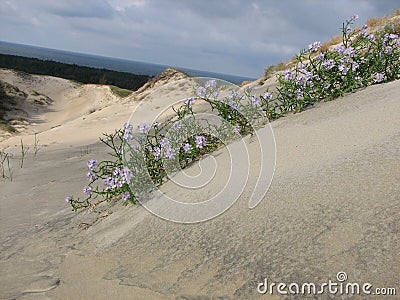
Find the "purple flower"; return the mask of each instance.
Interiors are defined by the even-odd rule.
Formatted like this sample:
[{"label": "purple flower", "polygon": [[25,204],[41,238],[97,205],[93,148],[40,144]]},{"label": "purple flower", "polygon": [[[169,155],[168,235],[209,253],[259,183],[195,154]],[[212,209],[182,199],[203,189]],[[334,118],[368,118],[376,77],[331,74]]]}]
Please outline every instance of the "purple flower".
[{"label": "purple flower", "polygon": [[87,167],[88,165],[89,170],[93,170],[97,169],[98,165],[98,164],[97,160],[93,159],[89,160],[87,163]]},{"label": "purple flower", "polygon": [[374,42],[376,40],[375,35],[371,33],[371,34],[368,35],[368,39],[372,42]]},{"label": "purple flower", "polygon": [[128,141],[132,139],[133,137],[132,132],[133,128],[132,124],[129,123],[125,123],[123,127],[124,131],[123,139],[124,139]]},{"label": "purple flower", "polygon": [[95,178],[95,176],[93,172],[88,172],[86,175],[88,179],[88,180],[93,181]]},{"label": "purple flower", "polygon": [[193,97],[191,97],[187,98],[184,102],[184,103],[188,108],[192,108],[192,106],[194,102],[195,101]]},{"label": "purple flower", "polygon": [[166,148],[164,151],[166,152],[164,153],[167,158],[170,159],[174,159],[176,154],[176,153],[175,149],[174,149],[170,147]]},{"label": "purple flower", "polygon": [[153,154],[156,160],[158,160],[161,154],[161,149],[160,147],[156,147],[155,149],[154,147]]},{"label": "purple flower", "polygon": [[396,34],[392,34],[394,33],[388,35],[390,36],[387,36],[391,39],[394,39],[395,40],[399,38],[400,37]]},{"label": "purple flower", "polygon": [[335,65],[335,60],[331,59],[328,60],[323,62],[322,65],[324,67],[329,70],[333,68]]},{"label": "purple flower", "polygon": [[346,48],[342,45],[338,45],[336,48],[336,50],[339,54],[343,54]]},{"label": "purple flower", "polygon": [[133,137],[132,133],[130,132],[125,132],[123,136],[123,139],[127,141],[131,140]]},{"label": "purple flower", "polygon": [[196,94],[197,96],[201,98],[204,98],[206,94],[206,89],[203,87],[199,87],[198,89],[197,87]]},{"label": "purple flower", "polygon": [[71,196],[67,196],[65,199],[65,202],[70,203],[71,203],[72,199],[72,197]]},{"label": "purple flower", "polygon": [[239,104],[232,99],[230,99],[229,102],[229,106],[231,106],[231,109],[235,110],[238,109]]},{"label": "purple flower", "polygon": [[139,125],[139,129],[138,129],[140,133],[147,133],[150,129],[150,125],[144,122],[143,122]]},{"label": "purple flower", "polygon": [[133,174],[131,170],[128,168],[124,166],[122,171],[123,175],[123,179],[124,181],[125,182],[129,184],[132,178],[133,178]]},{"label": "purple flower", "polygon": [[191,153],[192,147],[189,143],[185,143],[183,147],[184,152],[187,153]]},{"label": "purple flower", "polygon": [[385,78],[385,75],[382,73],[377,73],[375,76],[375,82],[378,83],[382,82]]},{"label": "purple flower", "polygon": [[216,88],[217,84],[216,80],[208,80],[205,85],[205,88],[209,90],[212,90]]},{"label": "purple flower", "polygon": [[206,144],[206,140],[204,136],[196,136],[195,143],[196,143],[196,147],[200,149],[202,149]]},{"label": "purple flower", "polygon": [[309,45],[309,50],[312,52],[314,52],[319,51],[317,50],[321,48],[321,42],[317,41]]},{"label": "purple flower", "polygon": [[298,89],[294,92],[296,92],[297,98],[298,99],[302,98],[304,95],[303,91],[300,89]]},{"label": "purple flower", "polygon": [[121,170],[117,167],[116,167],[113,172],[114,177],[115,176],[118,176],[120,174]]},{"label": "purple flower", "polygon": [[393,49],[391,46],[386,46],[384,47],[385,49],[385,53],[389,54],[392,53]]},{"label": "purple flower", "polygon": [[324,86],[324,88],[329,89],[331,86],[331,84],[329,83],[325,83]]},{"label": "purple flower", "polygon": [[123,182],[119,180],[117,180],[116,184],[116,188],[121,188],[123,186]]},{"label": "purple flower", "polygon": [[239,125],[235,125],[233,128],[233,133],[237,134],[240,133],[241,129]]},{"label": "purple flower", "polygon": [[122,198],[123,202],[125,202],[131,198],[131,196],[129,192],[124,192]]},{"label": "purple flower", "polygon": [[163,138],[162,140],[161,138],[160,144],[161,148],[168,148],[170,145],[170,140],[169,142],[168,138]]},{"label": "purple flower", "polygon": [[272,93],[267,91],[266,93],[265,91],[264,98],[265,99],[272,99],[273,97]]},{"label": "purple flower", "polygon": [[358,14],[354,14],[351,18],[353,20],[355,20],[359,18],[359,15]]},{"label": "purple flower", "polygon": [[93,192],[91,187],[90,186],[86,186],[83,188],[83,192],[86,196],[90,196]]},{"label": "purple flower", "polygon": [[128,123],[124,123],[123,127],[124,131],[132,131],[133,129],[133,128],[132,124]]},{"label": "purple flower", "polygon": [[104,185],[106,186],[105,190],[114,189],[116,188],[115,181],[115,179],[113,177],[109,176],[108,177],[104,179]]},{"label": "purple flower", "polygon": [[154,123],[153,121],[153,126],[156,127],[158,127],[160,125],[159,122],[155,121]]},{"label": "purple flower", "polygon": [[349,69],[348,67],[342,64],[338,66],[339,71],[343,74],[341,75],[346,75]]},{"label": "purple flower", "polygon": [[344,54],[349,56],[352,57],[353,57],[355,53],[355,49],[351,46],[347,48],[345,48],[344,53]]},{"label": "purple flower", "polygon": [[366,24],[364,24],[361,30],[361,35],[364,37],[368,36],[367,35],[367,31],[368,25]]},{"label": "purple flower", "polygon": [[258,106],[260,104],[260,100],[256,95],[252,94],[251,96],[252,98],[251,100],[253,105],[256,106]]},{"label": "purple flower", "polygon": [[324,53],[320,53],[319,52],[318,57],[320,60],[324,60],[325,58],[325,57]]},{"label": "purple flower", "polygon": [[291,70],[289,69],[287,70],[285,70],[284,73],[284,77],[286,81],[292,80],[293,78],[293,74]]},{"label": "purple flower", "polygon": [[182,122],[178,121],[173,124],[173,128],[179,130],[186,127],[186,125],[181,123]]},{"label": "purple flower", "polygon": [[306,84],[306,79],[304,75],[303,74],[299,74],[296,78],[296,84],[301,86],[305,86]]},{"label": "purple flower", "polygon": [[359,68],[359,63],[355,62],[353,62],[352,66],[352,70],[355,71]]}]

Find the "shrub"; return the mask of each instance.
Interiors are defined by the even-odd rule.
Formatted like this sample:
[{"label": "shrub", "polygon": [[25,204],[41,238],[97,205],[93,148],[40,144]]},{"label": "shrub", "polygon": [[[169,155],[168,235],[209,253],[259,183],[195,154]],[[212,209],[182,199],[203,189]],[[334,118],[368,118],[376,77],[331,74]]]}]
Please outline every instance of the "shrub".
[{"label": "shrub", "polygon": [[[68,196],[65,200],[71,204],[73,210],[84,208],[98,209],[100,204],[106,204],[122,198],[124,204],[131,203],[137,203],[139,197],[147,195],[165,181],[168,174],[185,167],[205,154],[210,152],[244,134],[251,134],[259,126],[266,123],[267,113],[265,106],[266,102],[252,93],[250,87],[241,93],[231,89],[226,97],[219,99],[220,87],[226,91],[226,87],[219,86],[216,80],[209,80],[195,91],[195,95],[184,100],[179,107],[172,108],[175,113],[174,117],[162,123],[154,122],[153,124],[141,123],[134,131],[133,124],[126,123],[123,128],[99,138],[111,151],[112,160],[99,161],[92,159],[87,162],[88,170],[87,174],[88,184],[83,187],[84,199]],[[207,103],[218,119],[224,121],[215,123],[213,118],[209,119],[198,117],[193,105],[195,101],[201,101]],[[268,94],[263,97],[268,99]]]},{"label": "shrub", "polygon": [[276,96],[270,99],[269,103],[275,116],[279,116],[290,111],[298,112],[318,101],[325,99],[331,100],[362,87],[372,84],[385,82],[399,79],[400,63],[400,46],[395,24],[386,25],[382,30],[373,33],[367,34],[368,25],[364,25],[361,29],[357,30],[351,27],[355,23],[356,16],[343,23],[342,34],[342,43],[333,50],[321,51],[321,42],[313,42],[307,50],[303,50],[297,55],[294,68],[285,70],[285,72],[277,75],[278,84]]},{"label": "shrub", "polygon": [[[170,171],[174,171],[185,167],[203,155],[233,140],[241,135],[252,134],[256,128],[291,111],[298,112],[323,99],[331,100],[365,86],[399,79],[400,61],[400,46],[396,24],[390,24],[376,33],[367,33],[368,24],[359,29],[352,28],[358,16],[354,16],[342,25],[342,43],[333,50],[323,48],[320,42],[312,43],[307,50],[302,50],[293,61],[294,67],[277,74],[277,91],[274,96],[269,90],[259,97],[249,88],[239,91],[233,90],[220,100],[218,83],[214,80],[207,81],[204,86],[198,87],[193,97],[188,97],[178,108],[173,108],[176,115],[163,123],[140,124],[135,132],[131,124],[125,124],[124,128],[99,139],[112,150],[111,156],[115,159],[98,162],[92,159],[87,162],[88,170],[87,175],[89,182],[83,189],[85,199],[75,198],[71,196],[66,198],[74,210],[85,208],[95,209],[102,203],[109,203],[122,198],[124,204],[137,202],[140,197],[149,193],[163,183]],[[193,107],[194,101],[203,101],[208,104],[213,112],[225,122],[214,124],[208,120],[199,119]]]}]

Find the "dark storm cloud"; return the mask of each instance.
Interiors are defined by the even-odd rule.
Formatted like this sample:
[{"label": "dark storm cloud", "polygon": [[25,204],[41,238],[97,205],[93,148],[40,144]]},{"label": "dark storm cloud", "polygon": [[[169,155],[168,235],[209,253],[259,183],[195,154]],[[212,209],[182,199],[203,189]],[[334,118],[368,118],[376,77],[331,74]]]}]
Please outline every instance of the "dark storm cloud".
[{"label": "dark storm cloud", "polygon": [[142,61],[256,77],[260,76],[267,65],[290,59],[299,50],[315,40],[323,41],[338,33],[343,21],[355,13],[360,15],[359,26],[370,17],[378,17],[392,13],[400,6],[397,1],[353,0],[320,1],[314,0],[286,0],[274,1],[220,0],[109,0],[71,1],[35,0],[0,1],[0,40],[37,45],[47,47],[130,59]]}]

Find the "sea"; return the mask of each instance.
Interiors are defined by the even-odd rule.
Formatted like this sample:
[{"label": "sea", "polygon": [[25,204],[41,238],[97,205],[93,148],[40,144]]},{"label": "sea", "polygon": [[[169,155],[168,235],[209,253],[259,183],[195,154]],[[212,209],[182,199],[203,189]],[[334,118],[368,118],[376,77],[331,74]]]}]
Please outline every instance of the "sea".
[{"label": "sea", "polygon": [[244,77],[235,75],[224,74],[205,71],[164,65],[155,64],[144,62],[94,55],[46,48],[0,41],[0,53],[4,54],[28,57],[54,61],[64,63],[97,68],[101,68],[118,71],[142,75],[154,76],[159,74],[169,67],[173,67],[185,72],[191,76],[200,77],[208,77],[220,79],[236,84],[240,84],[244,81],[254,81],[255,78]]}]

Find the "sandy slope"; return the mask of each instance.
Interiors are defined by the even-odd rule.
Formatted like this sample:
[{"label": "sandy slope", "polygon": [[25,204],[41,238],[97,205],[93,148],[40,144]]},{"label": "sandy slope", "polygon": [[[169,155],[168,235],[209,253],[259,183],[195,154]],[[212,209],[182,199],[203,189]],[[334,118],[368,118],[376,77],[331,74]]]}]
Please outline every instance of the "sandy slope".
[{"label": "sandy slope", "polygon": [[[257,299],[256,285],[266,276],[275,282],[323,282],[335,278],[337,272],[346,271],[350,282],[370,282],[376,287],[395,287],[400,290],[400,259],[398,252],[400,245],[399,219],[400,213],[400,101],[400,81],[381,85],[377,85],[328,103],[322,103],[302,113],[288,116],[272,123],[277,143],[277,168],[271,188],[259,206],[252,210],[246,208],[251,190],[247,188],[234,206],[224,214],[210,221],[192,225],[177,224],[157,218],[141,207],[115,207],[114,214],[86,230],[77,224],[94,218],[87,213],[73,214],[63,200],[67,194],[79,194],[84,183],[85,163],[91,157],[104,158],[107,150],[97,143],[89,145],[89,155],[81,151],[81,146],[95,140],[103,122],[106,129],[119,127],[128,117],[129,104],[117,103],[87,116],[72,120],[64,119],[64,123],[57,129],[44,131],[41,139],[50,146],[43,148],[35,161],[30,154],[23,169],[15,167],[13,182],[0,182],[1,243],[0,260],[0,298],[10,299]],[[187,200],[193,197],[193,191],[176,191],[175,185],[168,181],[161,190]],[[227,153],[222,150],[214,154],[216,161],[222,166]],[[218,183],[207,187],[205,192],[211,195],[218,192]],[[155,111],[163,99],[156,96],[150,103]],[[248,151],[256,151],[255,143],[247,140]],[[255,179],[253,175],[249,177],[250,187]],[[197,165],[187,172],[196,173]],[[264,299],[281,299],[278,295]],[[11,149],[13,141],[6,140]]]},{"label": "sandy slope", "polygon": [[[122,99],[112,94],[108,86],[87,84],[79,85],[65,79],[48,76],[37,76],[5,69],[0,69],[0,79],[10,84],[17,86],[20,90],[28,92],[34,90],[50,97],[54,102],[38,113],[34,111],[27,111],[31,118],[31,124],[20,134],[7,139],[1,142],[0,149],[5,148],[11,151],[19,151],[21,136],[25,145],[33,146],[34,142],[34,133],[38,133],[41,145],[53,149],[59,149],[72,146],[81,146],[96,142],[102,133],[110,133],[119,128],[130,119],[132,113],[139,104],[138,100],[146,97],[146,101],[141,105],[140,111],[147,112],[135,115],[135,119],[131,120],[135,126],[156,116],[164,109],[166,101],[182,100],[191,95],[192,85],[186,86],[185,76],[181,73],[168,70],[160,78],[160,82],[155,82],[156,87],[168,84],[168,88],[157,91],[145,89],[139,91],[126,98]],[[79,134],[76,132],[79,127]]]}]

